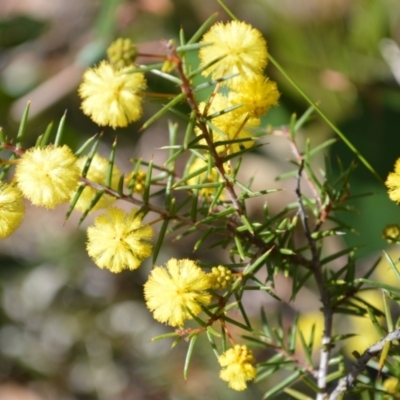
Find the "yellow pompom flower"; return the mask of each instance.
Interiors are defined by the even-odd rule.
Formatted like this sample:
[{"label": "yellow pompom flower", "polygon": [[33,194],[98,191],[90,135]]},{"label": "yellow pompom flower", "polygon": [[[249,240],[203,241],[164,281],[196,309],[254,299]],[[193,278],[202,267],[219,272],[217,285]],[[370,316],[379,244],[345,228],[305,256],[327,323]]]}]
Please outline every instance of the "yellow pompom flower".
[{"label": "yellow pompom flower", "polygon": [[197,316],[202,310],[202,306],[207,306],[211,300],[211,296],[207,291],[210,287],[210,283],[207,275],[194,261],[187,259],[178,260],[176,259],[171,259],[166,263],[166,268],[160,267],[155,267],[152,271],[147,282],[144,286],[144,295],[148,309],[153,312],[154,318],[160,322],[165,323],[171,326],[182,326],[185,320],[193,318],[192,315]]},{"label": "yellow pompom flower", "polygon": [[106,61],[102,61],[97,67],[87,70],[83,76],[83,81],[78,90],[79,94],[82,99],[82,103],[81,107],[84,113],[90,117],[97,124],[103,126],[107,125],[114,128],[119,127],[125,127],[130,123],[139,120],[142,115],[142,99],[141,94],[146,88],[146,80],[144,74],[139,72],[130,73],[131,68],[129,67],[118,69],[114,67]]},{"label": "yellow pompom flower", "polygon": [[118,273],[125,269],[133,270],[138,268],[144,259],[150,256],[152,248],[150,241],[153,235],[153,229],[148,225],[142,224],[142,214],[138,213],[137,209],[133,209],[129,214],[118,208],[114,207],[110,207],[106,212],[95,219],[94,224],[87,229],[87,250],[89,255],[98,267],[107,269],[114,273]]},{"label": "yellow pompom flower", "polygon": [[[93,182],[105,186],[106,182],[109,165],[108,159],[95,154],[93,158],[86,176],[87,179]],[[89,186],[86,186],[79,198],[76,204],[75,208],[83,212],[88,208],[90,203],[96,195],[97,190]],[[92,209],[91,211],[109,207],[111,205],[115,202],[116,198],[107,194],[103,194],[102,196]],[[115,190],[117,189],[121,172],[115,164],[113,167],[111,182],[111,188]],[[79,157],[77,164],[81,170],[84,168],[88,158],[87,156]]]},{"label": "yellow pompom flower", "polygon": [[208,32],[205,33],[200,43],[211,45],[203,47],[199,50],[200,65],[204,66],[221,57],[225,57],[219,61],[203,71],[203,75],[207,76],[211,74],[212,78],[217,79],[230,74],[239,73],[242,78],[249,78],[255,75],[262,74],[267,64],[267,44],[261,33],[250,25],[244,22],[238,21],[232,21],[225,24],[219,22],[213,25]]},{"label": "yellow pompom flower", "polygon": [[246,112],[253,117],[261,117],[273,106],[277,105],[280,94],[278,91],[276,83],[261,75],[258,75],[249,79],[238,79],[231,87],[234,91],[230,93],[230,99],[233,104],[243,104],[242,112]]},{"label": "yellow pompom flower", "polygon": [[0,240],[9,236],[18,228],[22,221],[25,213],[25,210],[23,198],[21,191],[15,186],[4,182],[0,182]]},{"label": "yellow pompom flower", "polygon": [[395,165],[394,172],[389,173],[388,177],[385,183],[388,189],[388,193],[391,200],[400,203],[400,158],[396,161]]},{"label": "yellow pompom flower", "polygon": [[211,288],[215,290],[224,290],[229,287],[232,283],[233,282],[233,278],[232,271],[227,268],[227,267],[221,265],[217,267],[213,267],[211,271],[208,275],[210,280]]},{"label": "yellow pompom flower", "polygon": [[[221,177],[214,167],[210,172],[206,168],[206,171],[199,173],[191,178],[187,180],[187,184],[190,185],[212,183],[221,181]],[[189,168],[189,174],[195,173],[195,172],[207,167],[208,163],[200,157],[195,159]],[[212,196],[216,192],[216,187],[205,187],[200,189],[199,193],[201,196],[208,197]]]},{"label": "yellow pompom flower", "polygon": [[[218,145],[216,150],[220,153],[234,153],[239,152],[241,149],[253,147],[255,141],[251,140],[252,136],[251,130],[257,129],[261,121],[257,118],[251,117],[240,107],[212,118],[211,122],[216,128],[213,132],[213,139],[214,143],[218,141],[224,141],[240,139],[250,139],[245,141],[233,143],[226,145]],[[233,106],[230,98],[217,92],[208,110],[208,115],[217,114]],[[206,104],[203,102],[198,106],[202,112],[205,108]],[[196,133],[201,134],[202,132],[196,127]],[[204,145],[204,139],[200,142]]]},{"label": "yellow pompom flower", "polygon": [[256,370],[253,364],[255,362],[252,351],[248,349],[246,345],[237,345],[235,347],[228,350],[220,356],[218,358],[219,364],[223,367],[220,373],[220,378],[223,380],[228,382],[230,388],[239,391],[245,390],[247,387],[247,381],[250,381],[254,379],[256,375]]},{"label": "yellow pompom flower", "polygon": [[43,147],[37,147],[27,150],[21,157],[16,167],[15,176],[18,186],[24,197],[28,198],[35,206],[42,206],[51,209],[60,204],[69,200],[71,195],[76,189],[79,182],[80,170],[77,164],[77,159],[70,148],[66,145],[59,147],[50,146]]},{"label": "yellow pompom flower", "polygon": [[385,389],[388,394],[395,396],[396,396],[397,399],[400,395],[400,383],[398,378],[394,377],[389,377],[384,381],[382,386]]}]

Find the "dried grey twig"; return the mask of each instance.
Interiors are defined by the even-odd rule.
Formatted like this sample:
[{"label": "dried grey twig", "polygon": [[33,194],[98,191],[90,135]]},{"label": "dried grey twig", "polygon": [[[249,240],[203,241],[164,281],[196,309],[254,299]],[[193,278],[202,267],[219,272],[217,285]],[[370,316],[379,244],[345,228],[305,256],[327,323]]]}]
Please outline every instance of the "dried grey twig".
[{"label": "dried grey twig", "polygon": [[361,356],[357,361],[348,374],[340,380],[335,390],[330,394],[329,400],[334,400],[338,399],[348,390],[353,386],[355,381],[357,377],[365,368],[370,359],[379,354],[382,350],[385,344],[385,343],[400,339],[400,327],[394,331],[390,333],[384,338],[375,344],[369,347]]}]

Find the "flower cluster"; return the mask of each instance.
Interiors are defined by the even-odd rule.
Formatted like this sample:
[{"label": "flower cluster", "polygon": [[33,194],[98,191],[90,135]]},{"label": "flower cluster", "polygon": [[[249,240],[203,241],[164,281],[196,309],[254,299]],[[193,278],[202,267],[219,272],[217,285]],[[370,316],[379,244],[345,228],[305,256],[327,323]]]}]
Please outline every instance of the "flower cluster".
[{"label": "flower cluster", "polygon": [[154,318],[160,322],[165,323],[171,326],[183,326],[185,320],[191,319],[202,311],[202,307],[208,305],[211,300],[211,296],[208,290],[210,287],[210,282],[207,275],[194,261],[187,259],[180,260],[172,259],[166,263],[166,268],[160,267],[155,267],[152,271],[149,278],[144,287],[145,300],[148,308],[153,312]]},{"label": "flower cluster", "polygon": [[152,248],[150,241],[153,235],[153,231],[151,226],[142,224],[142,215],[134,208],[129,214],[118,208],[110,207],[105,213],[97,217],[93,225],[88,228],[87,233],[88,237],[87,246],[88,253],[98,267],[102,268],[106,268],[112,272],[117,273],[125,269],[133,270],[139,267],[143,260],[150,256]]},{"label": "flower cluster", "polygon": [[101,126],[110,126],[114,128],[121,127],[125,127],[130,123],[139,120],[143,112],[141,103],[142,99],[141,95],[147,86],[144,74],[140,72],[133,72],[131,68],[127,67],[119,69],[106,61],[102,61],[97,67],[89,69],[84,73],[83,80],[79,88],[79,94],[82,99],[82,103],[81,107],[84,113],[90,117],[96,123]]},{"label": "flower cluster", "polygon": [[[277,104],[280,95],[275,82],[271,81],[263,75],[267,62],[267,46],[265,40],[260,32],[244,22],[232,21],[226,24],[220,23],[215,24],[202,38],[201,43],[209,45],[200,49],[199,54],[201,64],[204,68],[203,75],[222,80],[223,86],[229,87],[229,93],[218,93],[211,99],[211,103],[200,103],[200,109],[210,121],[212,125],[213,142],[226,141],[231,143],[217,146],[220,153],[235,153],[243,149],[253,146],[252,133],[260,124],[260,118],[273,106]],[[197,134],[204,134],[203,130],[197,129]]]},{"label": "flower cluster", "polygon": [[237,345],[228,350],[219,357],[218,360],[222,368],[220,375],[221,379],[228,382],[229,386],[234,390],[241,391],[247,388],[247,381],[250,381],[254,379],[256,375],[256,370],[253,364],[255,361],[251,350],[248,349],[246,345]]}]

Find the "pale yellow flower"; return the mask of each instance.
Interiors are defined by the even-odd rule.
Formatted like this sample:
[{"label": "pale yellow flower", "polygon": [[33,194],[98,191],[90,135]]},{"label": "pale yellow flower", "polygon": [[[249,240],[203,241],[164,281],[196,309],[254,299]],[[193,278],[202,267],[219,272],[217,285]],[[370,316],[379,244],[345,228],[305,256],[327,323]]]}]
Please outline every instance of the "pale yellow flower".
[{"label": "pale yellow flower", "polygon": [[[95,154],[93,158],[86,176],[87,179],[95,183],[105,186],[106,182],[109,165],[109,161],[105,158]],[[96,195],[97,190],[89,186],[86,186],[80,196],[76,204],[75,208],[83,212],[89,207],[90,203]],[[103,194],[99,201],[94,206],[91,211],[109,207],[111,205],[115,202],[116,198],[107,194]],[[115,190],[118,188],[119,179],[122,173],[114,163],[112,174],[111,183],[111,188]],[[77,164],[82,171],[85,166],[88,156],[79,157]]]},{"label": "pale yellow flower", "polygon": [[77,164],[77,159],[67,145],[59,147],[49,146],[43,148],[39,147],[32,148],[26,151],[21,157],[16,167],[15,178],[19,188],[24,196],[30,200],[34,205],[41,206],[51,209],[61,203],[68,201],[71,195],[76,189],[79,182],[80,170]]},{"label": "pale yellow flower", "polygon": [[229,349],[218,358],[219,363],[223,367],[220,373],[220,378],[225,381],[227,381],[230,388],[239,391],[245,390],[247,387],[247,381],[250,381],[254,379],[256,375],[256,370],[253,364],[255,361],[251,350],[248,349],[246,345],[237,345],[233,348]]},{"label": "pale yellow flower", "polygon": [[144,286],[144,293],[147,307],[153,312],[154,318],[160,322],[165,323],[171,326],[182,326],[185,320],[193,318],[192,315],[197,316],[202,310],[202,306],[208,305],[211,300],[211,296],[207,291],[210,287],[210,283],[207,275],[194,261],[187,259],[178,260],[176,259],[171,259],[166,263],[166,268],[160,267],[155,267],[152,271],[147,282]]},{"label": "pale yellow flower", "polygon": [[[260,122],[259,118],[250,117],[241,107],[211,118],[211,123],[216,127],[213,131],[213,139],[214,143],[220,141],[225,141],[241,139],[250,139],[245,141],[221,145],[217,145],[216,149],[220,153],[236,153],[243,149],[252,147],[254,144],[251,131],[259,127]],[[220,113],[234,105],[228,97],[218,92],[214,97],[208,112],[209,116]],[[200,111],[204,111],[206,105],[203,101],[199,106]],[[201,134],[202,132],[196,127],[196,133]],[[205,144],[204,139],[200,143]]]},{"label": "pale yellow flower", "polygon": [[87,231],[88,240],[87,243],[87,250],[89,255],[98,267],[107,269],[114,273],[118,273],[125,269],[133,270],[139,267],[143,260],[150,256],[152,248],[150,241],[153,235],[153,229],[148,225],[142,224],[142,215],[134,208],[128,215],[125,211],[111,206],[106,212],[95,219],[94,225],[89,227]]},{"label": "pale yellow flower", "polygon": [[4,182],[0,182],[0,240],[9,236],[18,228],[22,221],[25,213],[24,203],[21,191],[15,186]]},{"label": "pale yellow flower", "polygon": [[139,120],[142,115],[142,99],[141,94],[146,88],[146,81],[143,73],[138,72],[130,73],[131,68],[126,68],[118,69],[114,67],[106,61],[102,61],[97,67],[87,70],[83,76],[83,81],[78,90],[79,94],[82,99],[82,110],[87,115],[97,124],[103,126],[107,125],[114,128],[119,127],[125,127],[130,123]]},{"label": "pale yellow flower", "polygon": [[262,117],[272,106],[277,105],[280,94],[277,89],[276,83],[261,75],[257,75],[249,79],[238,79],[231,87],[234,91],[230,93],[230,101],[234,104],[243,104],[242,112],[246,112],[253,117]]},{"label": "pale yellow flower", "polygon": [[249,78],[255,75],[262,74],[267,64],[267,44],[261,33],[250,25],[244,22],[238,21],[232,21],[225,24],[219,22],[213,25],[208,32],[206,32],[201,41],[202,44],[209,43],[209,46],[203,47],[199,50],[200,65],[204,66],[220,57],[224,57],[219,61],[203,71],[203,75],[207,76],[211,74],[212,78],[217,79],[230,74],[239,73],[242,78]]},{"label": "pale yellow flower", "polygon": [[394,172],[389,173],[388,177],[385,183],[388,189],[388,192],[390,199],[398,203],[400,203],[400,158],[396,160]]},{"label": "pale yellow flower", "polygon": [[383,383],[383,388],[390,394],[397,397],[400,396],[400,383],[398,378],[394,377],[388,377]]}]

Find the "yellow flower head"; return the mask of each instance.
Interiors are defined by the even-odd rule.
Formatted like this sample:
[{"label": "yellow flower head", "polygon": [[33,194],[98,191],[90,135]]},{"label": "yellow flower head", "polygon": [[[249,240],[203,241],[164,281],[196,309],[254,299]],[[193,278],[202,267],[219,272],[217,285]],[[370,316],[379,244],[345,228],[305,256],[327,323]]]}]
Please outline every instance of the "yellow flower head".
[{"label": "yellow flower head", "polygon": [[24,203],[21,191],[15,186],[8,184],[2,181],[0,184],[0,239],[6,238],[14,232],[18,228],[21,223],[24,216],[25,210]]},{"label": "yellow flower head", "polygon": [[117,69],[107,62],[103,61],[96,67],[88,70],[84,73],[82,82],[78,90],[79,94],[82,99],[82,103],[81,107],[84,113],[90,117],[97,124],[103,126],[107,125],[114,128],[119,127],[125,127],[130,123],[139,120],[142,115],[142,101],[141,92],[145,90],[146,86],[146,81],[143,73],[138,72],[134,73],[129,73],[131,67]]},{"label": "yellow flower head", "polygon": [[220,373],[220,378],[223,380],[228,382],[230,388],[239,391],[241,391],[247,388],[247,381],[253,380],[256,375],[256,370],[253,365],[255,361],[251,350],[248,349],[246,345],[235,345],[235,347],[228,350],[218,358],[219,364],[223,367]]},{"label": "yellow flower head", "polygon": [[192,315],[197,316],[202,310],[202,306],[208,305],[211,300],[211,296],[207,291],[210,287],[209,278],[194,261],[187,259],[178,260],[176,259],[171,259],[166,263],[166,268],[160,267],[155,267],[152,271],[148,280],[144,286],[144,293],[147,307],[153,312],[154,318],[160,322],[165,323],[171,326],[182,326],[185,320],[193,318]]},{"label": "yellow flower head", "polygon": [[213,267],[210,273],[209,272],[209,277],[211,284],[212,289],[219,290],[223,290],[229,287],[233,281],[232,271],[225,267],[221,265],[217,267]]},{"label": "yellow flower head", "polygon": [[266,42],[261,33],[250,25],[244,22],[238,21],[232,21],[225,24],[219,22],[212,26],[209,31],[205,33],[200,43],[204,44],[208,43],[211,45],[200,48],[199,55],[202,67],[216,59],[224,57],[219,61],[203,71],[203,75],[207,76],[211,74],[212,78],[217,79],[230,74],[239,73],[242,78],[249,78],[255,75],[262,74],[267,64],[267,47]]},{"label": "yellow flower head", "polygon": [[[202,184],[213,183],[221,181],[219,173],[213,167],[209,173],[208,168],[207,170],[198,174],[187,180],[187,184],[190,185]],[[201,158],[196,158],[189,168],[189,174],[195,173],[195,172],[207,167],[208,163]],[[205,187],[199,190],[200,196],[208,197],[213,195],[216,191],[216,187]]]},{"label": "yellow flower head", "polygon": [[87,231],[88,240],[87,243],[87,250],[89,255],[98,267],[108,269],[115,274],[125,269],[133,270],[139,267],[143,260],[150,256],[152,248],[150,241],[153,235],[153,229],[148,225],[143,225],[142,220],[142,216],[135,208],[128,214],[122,210],[115,207],[110,207],[106,212],[95,219],[94,225],[89,227]]},{"label": "yellow flower head", "polygon": [[77,189],[80,175],[80,170],[77,164],[77,159],[67,145],[59,147],[47,146],[43,148],[39,147],[28,149],[21,157],[16,168],[15,177],[19,188],[24,196],[30,200],[34,205],[41,206],[51,209],[59,204],[69,200],[72,192]]},{"label": "yellow flower head", "polygon": [[[109,165],[108,160],[96,154],[93,158],[86,176],[87,179],[95,183],[102,185],[106,185],[106,182]],[[79,198],[75,208],[83,212],[88,208],[90,203],[96,195],[96,189],[86,186]],[[106,208],[115,202],[116,199],[112,196],[105,194],[104,193],[100,199],[93,208],[92,211],[97,209]],[[116,190],[117,188],[121,172],[115,164],[113,167],[111,182],[111,188]],[[88,158],[87,155],[79,158],[77,163],[81,171],[84,167]]]},{"label": "yellow flower head", "polygon": [[111,64],[112,64],[118,69],[126,67],[132,65],[136,59],[138,54],[136,45],[128,38],[119,38],[109,46],[107,50],[107,56]]},{"label": "yellow flower head", "polygon": [[260,117],[266,113],[272,106],[277,105],[280,94],[277,89],[276,83],[261,75],[257,75],[249,79],[238,79],[231,87],[235,91],[230,93],[230,99],[233,104],[243,104],[243,108],[242,112],[246,112],[253,117]]},{"label": "yellow flower head", "polygon": [[395,171],[391,173],[389,173],[388,177],[385,183],[388,189],[388,193],[391,200],[400,203],[400,158],[396,160],[395,167]]},{"label": "yellow flower head", "polygon": [[[211,122],[216,128],[213,132],[213,142],[241,139],[252,139],[251,129],[256,129],[259,125],[261,121],[257,118],[251,117],[243,110],[243,106],[212,118]],[[208,110],[208,115],[220,113],[233,106],[230,97],[225,96],[217,92]],[[234,153],[238,152],[242,149],[251,147],[255,144],[253,140],[245,140],[247,141],[233,143],[221,146],[222,145],[217,146],[217,151],[220,153]],[[206,105],[203,101],[199,106],[200,111],[204,111]],[[196,133],[201,134],[202,132],[196,127]],[[204,145],[204,139],[200,142]]]}]

